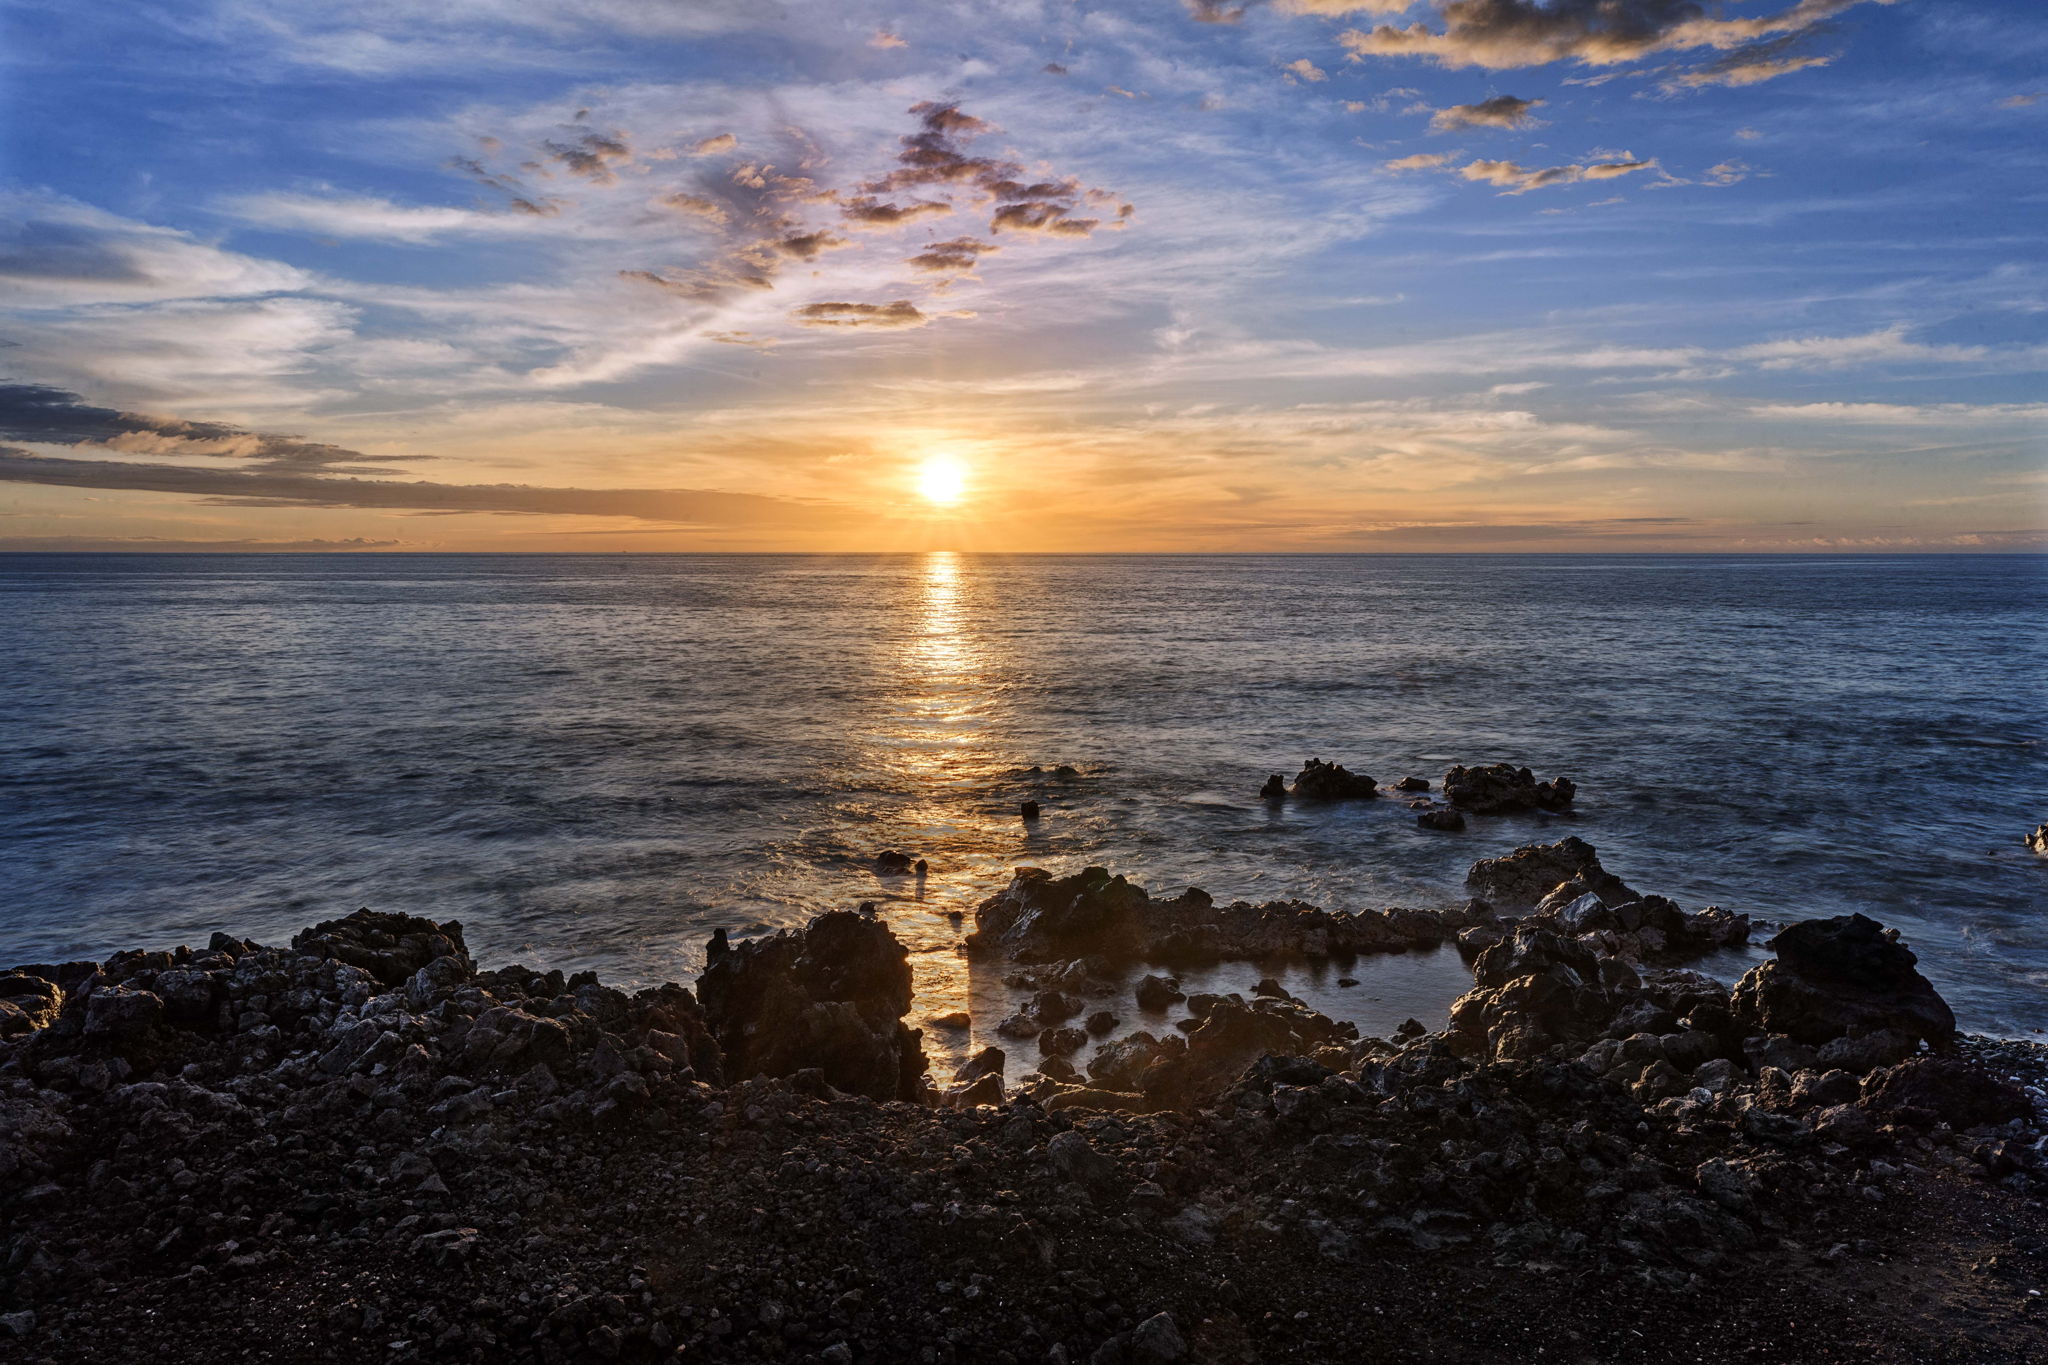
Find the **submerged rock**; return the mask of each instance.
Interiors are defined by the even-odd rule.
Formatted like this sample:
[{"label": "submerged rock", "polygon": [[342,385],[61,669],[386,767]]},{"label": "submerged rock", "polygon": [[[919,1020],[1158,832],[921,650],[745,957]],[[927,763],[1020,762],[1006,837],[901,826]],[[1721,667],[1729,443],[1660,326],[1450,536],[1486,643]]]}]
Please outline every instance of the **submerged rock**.
[{"label": "submerged rock", "polygon": [[1448,808],[1424,809],[1417,817],[1418,826],[1425,829],[1444,831],[1456,831],[1463,830],[1467,823],[1463,814],[1455,809]]},{"label": "submerged rock", "polygon": [[1737,1018],[1765,1032],[1785,1035],[1811,1045],[1841,1037],[1891,1030],[1936,1044],[1946,1043],[1955,1033],[1954,1014],[1916,967],[1917,957],[1901,942],[1897,933],[1860,914],[1798,922],[1777,935],[1767,944],[1778,956],[1748,972],[1735,989],[1732,1007]]},{"label": "submerged rock", "polygon": [[1457,765],[1446,772],[1443,781],[1444,798],[1452,805],[1476,814],[1497,814],[1539,810],[1554,812],[1570,807],[1576,788],[1569,778],[1559,777],[1547,782],[1538,782],[1530,769],[1502,763],[1469,768]]}]

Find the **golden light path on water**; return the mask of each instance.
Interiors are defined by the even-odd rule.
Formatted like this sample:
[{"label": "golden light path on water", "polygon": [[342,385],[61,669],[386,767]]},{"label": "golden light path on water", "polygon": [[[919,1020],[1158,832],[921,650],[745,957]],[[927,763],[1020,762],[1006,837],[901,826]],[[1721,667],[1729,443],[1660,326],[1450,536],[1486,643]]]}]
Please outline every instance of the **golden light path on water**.
[{"label": "golden light path on water", "polygon": [[[901,624],[888,638],[895,690],[876,718],[872,737],[878,761],[901,804],[890,811],[896,850],[931,861],[929,876],[879,876],[878,910],[911,953],[915,997],[907,1023],[922,1030],[933,1077],[942,1084],[979,1048],[1002,1047],[1012,1081],[1041,1059],[1034,1039],[1003,1038],[995,1029],[1031,992],[1004,979],[1016,969],[1001,959],[968,957],[961,946],[979,900],[1006,884],[1014,867],[1034,864],[1058,872],[1073,870],[1069,836],[1079,823],[1095,819],[1018,767],[1021,753],[1049,767],[1063,758],[1039,751],[1012,710],[1019,682],[999,623],[1003,581],[970,556],[940,550],[924,555],[901,603]],[[1175,969],[1189,991],[1245,991],[1256,977],[1272,973],[1336,1017],[1351,1017],[1384,991],[1393,1014],[1375,1024],[1384,1032],[1407,1014],[1437,1011],[1470,983],[1454,953],[1373,958],[1343,968],[1380,983],[1379,991],[1342,992],[1331,983],[1341,972],[1330,963],[1223,963]],[[1108,1009],[1120,1018],[1117,1034],[1133,1028],[1168,1030],[1171,1019],[1136,1011],[1129,990],[1144,966],[1124,968],[1110,996],[1089,999],[1087,1010]],[[1046,820],[1029,825],[1021,820],[1016,800],[1034,794],[1046,800]],[[938,1026],[934,1019],[964,1010],[972,1020],[967,1028]],[[1084,1065],[1093,1044],[1072,1059]]]}]

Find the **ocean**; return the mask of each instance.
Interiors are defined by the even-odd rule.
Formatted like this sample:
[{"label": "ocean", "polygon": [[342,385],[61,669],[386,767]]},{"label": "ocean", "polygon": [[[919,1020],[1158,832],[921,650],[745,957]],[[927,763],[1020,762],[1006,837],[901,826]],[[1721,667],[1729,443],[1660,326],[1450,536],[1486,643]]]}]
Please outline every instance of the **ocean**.
[{"label": "ocean", "polygon": [[[1968,1029],[2025,1038],[2048,1034],[2048,863],[2021,842],[2048,814],[2048,560],[2040,557],[158,555],[0,555],[6,721],[0,742],[0,962],[98,957],[125,947],[201,943],[216,928],[268,941],[362,905],[461,921],[481,962],[595,970],[621,985],[692,978],[712,928],[743,937],[872,900],[916,954],[921,1008],[1001,1008],[1001,989],[956,950],[974,905],[1022,866],[1107,866],[1162,894],[1198,884],[1221,900],[1298,898],[1333,908],[1451,903],[1472,861],[1576,833],[1637,889],[1783,921],[1859,910],[1901,930]],[[1475,817],[1461,834],[1419,830],[1403,800],[1271,808],[1255,793],[1311,755],[1390,781],[1500,760],[1575,779],[1580,799],[1568,817]],[[1365,1023],[1441,1012],[1467,979],[1449,951],[1385,962],[1352,997],[1307,968],[1293,979],[1317,1004],[1348,999]],[[923,882],[873,871],[885,848],[929,860]]]}]

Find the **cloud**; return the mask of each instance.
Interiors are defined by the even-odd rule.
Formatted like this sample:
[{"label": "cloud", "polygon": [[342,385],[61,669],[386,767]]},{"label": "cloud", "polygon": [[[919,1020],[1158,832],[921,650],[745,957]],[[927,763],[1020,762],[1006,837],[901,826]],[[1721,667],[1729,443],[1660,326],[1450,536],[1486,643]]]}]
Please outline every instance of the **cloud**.
[{"label": "cloud", "polygon": [[660,203],[685,215],[701,219],[712,224],[723,225],[731,220],[725,207],[706,196],[684,192],[676,192],[661,196]]},{"label": "cloud", "polygon": [[[966,191],[993,205],[988,229],[1036,232],[1056,236],[1079,237],[1090,235],[1103,221],[1098,217],[1075,217],[1083,202],[1108,205],[1117,203],[1106,191],[1084,188],[1076,178],[1032,179],[1017,162],[969,154],[968,141],[993,129],[991,125],[949,103],[923,102],[908,110],[919,118],[919,131],[903,137],[896,169],[859,187],[861,197],[847,200],[848,206],[862,204],[912,188],[946,192]],[[1115,221],[1122,223],[1134,210],[1127,202],[1116,209]]]},{"label": "cloud", "polygon": [[1931,345],[1908,339],[1906,324],[1900,323],[1872,332],[1847,336],[1790,338],[1740,348],[1730,353],[1735,358],[1753,362],[1763,369],[1833,369],[1867,365],[1934,362],[1970,362],[1989,358],[1990,352],[1982,346]]},{"label": "cloud", "polygon": [[909,300],[898,300],[887,304],[874,304],[851,302],[823,302],[806,305],[794,310],[793,314],[804,326],[835,327],[913,328],[924,326],[930,319]]},{"label": "cloud", "polygon": [[858,228],[894,228],[923,217],[950,214],[954,209],[949,202],[937,200],[918,200],[905,204],[886,202],[869,195],[857,195],[842,201],[841,216],[850,226]]},{"label": "cloud", "polygon": [[335,237],[380,239],[424,243],[446,234],[506,234],[532,231],[538,217],[552,216],[552,211],[520,198],[504,209],[492,211],[443,206],[407,206],[368,196],[324,196],[302,193],[273,192],[230,198],[223,207],[244,221],[268,227]]},{"label": "cloud", "polygon": [[[86,404],[79,395],[56,387],[38,384],[0,382],[0,438],[43,444],[99,446],[129,454],[200,455],[253,461],[257,468],[335,472],[342,467],[408,461],[413,457],[371,456],[336,446],[301,441],[293,437],[259,433],[222,423],[152,416]],[[353,472],[383,473],[374,469],[349,469]]]},{"label": "cloud", "polygon": [[1525,168],[1511,160],[1479,160],[1466,164],[1459,172],[1464,179],[1502,186],[1506,194],[1519,195],[1536,189],[1585,181],[1611,179],[1654,167],[1657,163],[1653,160],[1629,160],[1581,165],[1563,165],[1540,169]]},{"label": "cloud", "polygon": [[1865,0],[1803,0],[1778,14],[1750,19],[1707,19],[1698,0],[1443,0],[1440,31],[1420,22],[1403,29],[1384,24],[1369,31],[1350,30],[1337,38],[1354,56],[1416,56],[1434,59],[1445,67],[1520,68],[1570,60],[1584,65],[1613,65],[1635,61],[1657,52],[1734,48],[1772,35],[1804,33]]},{"label": "cloud", "polygon": [[332,553],[388,550],[406,543],[400,540],[363,538],[279,540],[247,539],[202,540],[154,537],[0,536],[0,553]]},{"label": "cloud", "polygon": [[1235,6],[1228,5],[1227,0],[1184,0],[1188,11],[1197,22],[1212,24],[1235,24],[1241,21],[1252,4],[1256,4],[1258,0],[1248,0],[1247,4]]},{"label": "cloud", "polygon": [[59,306],[247,296],[303,289],[314,283],[312,275],[291,266],[223,250],[181,231],[147,225],[60,197],[32,194],[0,194],[0,288],[15,306]]},{"label": "cloud", "polygon": [[1417,0],[1279,0],[1278,8],[1286,13],[1335,17],[1361,12],[1377,15],[1392,15],[1404,13],[1413,7]]},{"label": "cloud", "polygon": [[1448,131],[1470,127],[1524,128],[1537,123],[1530,117],[1530,111],[1546,103],[1541,99],[1523,99],[1509,95],[1497,95],[1477,103],[1456,105],[1436,111],[1429,126],[1438,131]]},{"label": "cloud", "polygon": [[906,40],[891,31],[878,29],[868,40],[868,46],[878,49],[899,49],[907,46]]},{"label": "cloud", "polygon": [[691,146],[689,154],[694,157],[702,157],[720,154],[736,149],[739,144],[738,139],[734,134],[727,132],[703,138]]},{"label": "cloud", "polygon": [[1730,160],[1712,166],[1703,174],[1700,184],[1717,187],[1731,185],[1746,179],[1753,172],[1753,168],[1740,161]]},{"label": "cloud", "polygon": [[838,516],[822,506],[760,495],[677,489],[588,489],[511,485],[466,485],[413,481],[336,478],[289,472],[228,470],[37,456],[21,450],[0,446],[0,482],[86,489],[121,489],[194,496],[218,506],[336,508],[443,513],[483,513],[612,517],[685,525],[794,528],[835,524]]},{"label": "cloud", "polygon": [[1069,69],[1065,65],[1055,62],[1048,62],[1041,69],[1042,74],[1058,76],[1065,76],[1069,74]]},{"label": "cloud", "polygon": [[1384,162],[1386,169],[1399,172],[1412,170],[1433,169],[1441,167],[1452,159],[1452,153],[1439,153],[1427,154],[1419,153]]},{"label": "cloud", "polygon": [[247,299],[173,299],[151,304],[96,304],[22,317],[0,328],[0,343],[14,343],[18,365],[42,378],[176,405],[196,400],[241,406],[279,401],[282,380],[293,380],[293,402],[312,396],[296,383],[332,348],[351,338],[358,313],[348,306],[325,299],[277,296]]},{"label": "cloud", "polygon": [[2048,92],[2028,92],[2011,95],[1998,101],[1998,108],[2015,109],[2029,107],[2048,97]]},{"label": "cloud", "polygon": [[996,244],[969,237],[963,237],[947,241],[930,243],[920,252],[910,258],[907,263],[922,273],[942,273],[963,272],[974,268],[981,256],[999,252],[1001,248]]},{"label": "cloud", "polygon": [[1284,70],[1289,74],[1289,78],[1312,83],[1327,81],[1327,73],[1307,58],[1301,58],[1285,65]]},{"label": "cloud", "polygon": [[1673,75],[1660,84],[1667,91],[1718,86],[1746,87],[1799,71],[1829,64],[1833,57],[1798,55],[1794,50],[1805,38],[1805,33],[1793,33],[1746,46],[1727,53],[1707,65]]},{"label": "cloud", "polygon": [[543,144],[546,154],[573,174],[600,185],[611,185],[617,181],[616,168],[631,162],[632,155],[623,133],[602,134],[591,130],[570,142],[549,141]]}]

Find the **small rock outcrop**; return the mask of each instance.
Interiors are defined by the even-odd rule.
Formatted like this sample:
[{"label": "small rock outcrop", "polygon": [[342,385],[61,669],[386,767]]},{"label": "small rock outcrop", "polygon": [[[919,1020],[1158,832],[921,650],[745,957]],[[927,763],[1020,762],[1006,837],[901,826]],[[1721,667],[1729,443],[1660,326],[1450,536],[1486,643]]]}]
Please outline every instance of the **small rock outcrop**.
[{"label": "small rock outcrop", "polygon": [[1309,758],[1294,780],[1291,791],[1295,798],[1313,801],[1332,801],[1370,798],[1377,796],[1377,785],[1370,776],[1352,773],[1340,764]]},{"label": "small rock outcrop", "polygon": [[2039,854],[2048,855],[2048,823],[2044,823],[2023,837],[2024,842],[2031,850]]},{"label": "small rock outcrop", "polygon": [[364,970],[384,985],[398,985],[437,958],[454,958],[466,969],[471,966],[460,923],[451,921],[441,924],[408,915],[374,911],[365,907],[341,919],[323,922],[296,934],[291,941],[292,950],[311,956],[335,960]]},{"label": "small rock outcrop", "polygon": [[1453,806],[1475,814],[1499,814],[1529,811],[1561,811],[1571,806],[1576,790],[1570,779],[1562,777],[1539,783],[1530,769],[1503,763],[1468,768],[1459,765],[1448,770],[1443,779],[1444,798]]},{"label": "small rock outcrop", "polygon": [[1732,1006],[1737,1017],[1761,1032],[1785,1035],[1805,1044],[1822,1044],[1841,1037],[1892,1031],[1940,1045],[1955,1035],[1954,1013],[1916,968],[1917,958],[1892,931],[1860,913],[1793,924],[1768,942],[1777,957],[1749,971],[1735,989]]},{"label": "small rock outcrop", "polygon": [[705,1016],[724,1054],[727,1075],[734,1081],[756,1076],[787,1077],[814,1067],[833,1089],[876,1099],[918,1099],[927,1063],[921,1048],[921,1033],[902,1024],[913,999],[908,953],[880,921],[845,910],[815,916],[806,927],[740,943],[708,964],[697,985]]},{"label": "small rock outcrop", "polygon": [[1564,884],[1577,881],[1586,893],[1594,894],[1603,904],[1616,905],[1641,898],[1624,883],[1601,867],[1594,847],[1573,835],[1554,844],[1521,846],[1508,855],[1476,862],[1467,874],[1466,887],[1502,912],[1530,911]]},{"label": "small rock outcrop", "polygon": [[1038,868],[1017,869],[1009,888],[984,901],[975,912],[976,929],[965,939],[969,951],[1004,953],[1021,962],[1051,962],[1098,955],[1127,959],[1143,947],[1146,892],[1100,867],[1089,867],[1063,878]]}]

